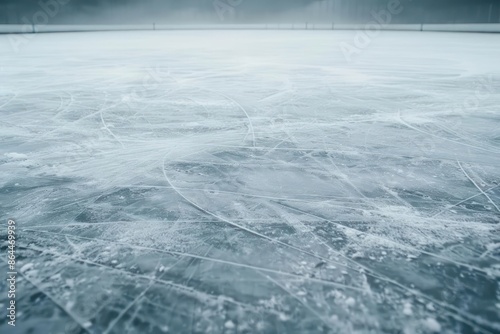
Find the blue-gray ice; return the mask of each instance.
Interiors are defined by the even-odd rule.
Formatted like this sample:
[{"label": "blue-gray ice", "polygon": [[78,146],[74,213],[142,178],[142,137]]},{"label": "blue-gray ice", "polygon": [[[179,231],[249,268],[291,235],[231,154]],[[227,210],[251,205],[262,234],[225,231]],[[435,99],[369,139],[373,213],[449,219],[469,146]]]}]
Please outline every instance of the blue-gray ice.
[{"label": "blue-gray ice", "polygon": [[[467,33],[385,32],[361,41],[356,31],[151,31],[22,35],[0,36],[0,207],[3,219],[15,218],[18,228],[18,316],[16,329],[21,333],[217,333],[500,333],[500,35]],[[2,242],[1,270],[6,273],[6,242]],[[6,295],[0,295],[0,310],[6,308]],[[6,321],[1,321],[0,332],[7,329]],[[5,241],[6,227],[0,233]]]}]

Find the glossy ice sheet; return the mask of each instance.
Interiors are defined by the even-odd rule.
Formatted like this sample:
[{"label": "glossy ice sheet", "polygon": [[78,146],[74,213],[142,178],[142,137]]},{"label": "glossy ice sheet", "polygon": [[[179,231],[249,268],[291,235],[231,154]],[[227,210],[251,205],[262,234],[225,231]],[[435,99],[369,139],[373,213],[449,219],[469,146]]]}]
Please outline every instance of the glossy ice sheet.
[{"label": "glossy ice sheet", "polygon": [[[81,333],[382,333],[474,332],[492,333],[500,331],[500,109],[500,35],[446,33],[384,32],[348,60],[340,49],[354,43],[356,32],[307,31],[121,32],[37,35],[14,52],[12,36],[0,36],[0,204],[3,218],[16,218],[18,229],[18,319],[16,329],[19,333]],[[6,308],[6,296],[2,293],[0,301]],[[8,329],[2,320],[1,331]]]}]

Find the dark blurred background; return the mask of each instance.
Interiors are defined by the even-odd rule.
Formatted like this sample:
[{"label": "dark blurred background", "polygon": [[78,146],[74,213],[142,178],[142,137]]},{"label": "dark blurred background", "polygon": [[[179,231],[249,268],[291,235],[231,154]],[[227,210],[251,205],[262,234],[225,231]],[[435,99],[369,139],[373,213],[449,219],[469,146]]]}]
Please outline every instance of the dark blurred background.
[{"label": "dark blurred background", "polygon": [[[0,0],[0,24],[30,23],[41,24],[113,24],[168,23],[176,24],[181,23],[301,23],[305,22],[316,23],[365,23],[373,19],[372,13],[387,9],[395,0]],[[500,0],[400,0],[399,8],[403,10],[396,15],[392,15],[390,23],[500,23]]]}]

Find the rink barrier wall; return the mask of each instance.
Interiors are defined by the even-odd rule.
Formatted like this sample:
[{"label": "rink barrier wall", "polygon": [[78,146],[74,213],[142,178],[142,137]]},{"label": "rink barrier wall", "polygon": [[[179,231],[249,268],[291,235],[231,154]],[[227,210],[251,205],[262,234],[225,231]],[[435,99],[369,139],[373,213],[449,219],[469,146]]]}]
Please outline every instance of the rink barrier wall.
[{"label": "rink barrier wall", "polygon": [[80,32],[103,31],[151,30],[372,30],[377,29],[384,30],[407,31],[428,31],[451,32],[467,32],[500,33],[500,23],[488,24],[391,24],[385,25],[371,24],[322,24],[302,23],[300,24],[220,24],[204,25],[200,24],[186,25],[151,24],[133,25],[30,25],[0,24],[0,33],[8,34],[11,33],[38,33],[61,32]]}]

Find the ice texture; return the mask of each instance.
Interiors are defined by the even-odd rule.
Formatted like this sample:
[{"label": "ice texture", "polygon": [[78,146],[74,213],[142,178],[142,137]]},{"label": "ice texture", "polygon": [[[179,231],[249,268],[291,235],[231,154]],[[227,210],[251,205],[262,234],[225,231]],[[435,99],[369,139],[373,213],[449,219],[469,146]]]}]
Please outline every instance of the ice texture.
[{"label": "ice texture", "polygon": [[[0,208],[3,217],[17,220],[18,316],[16,329],[21,333],[292,333],[500,333],[500,35],[466,33],[382,32],[346,59],[344,46],[360,44],[355,31],[154,31],[148,32],[59,33],[34,35],[16,51],[11,36],[0,36]],[[0,271],[7,272],[6,256],[1,255]],[[6,294],[0,294],[0,303],[5,310]],[[7,329],[6,321],[0,322],[0,333]],[[1,229],[0,236],[5,240],[7,228]]]}]

